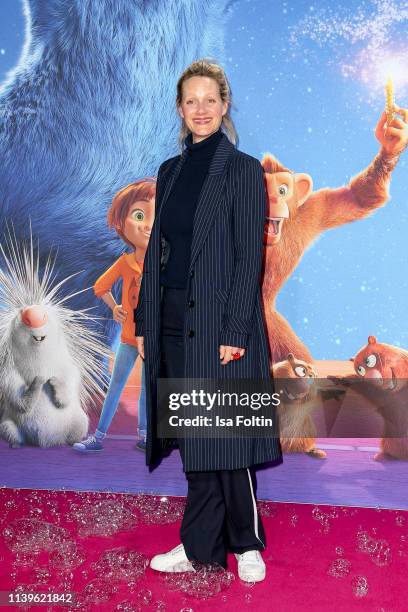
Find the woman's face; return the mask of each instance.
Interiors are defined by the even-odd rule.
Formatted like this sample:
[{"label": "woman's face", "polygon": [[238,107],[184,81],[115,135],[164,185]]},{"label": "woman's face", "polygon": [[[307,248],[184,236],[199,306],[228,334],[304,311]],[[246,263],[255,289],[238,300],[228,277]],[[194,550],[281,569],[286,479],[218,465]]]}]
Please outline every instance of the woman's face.
[{"label": "woman's face", "polygon": [[217,81],[213,78],[202,76],[194,76],[184,81],[182,85],[182,99],[181,103],[178,107],[178,111],[180,115],[184,120],[188,128],[192,133],[193,143],[198,142],[209,136],[220,128],[223,116],[228,111],[228,101],[223,102],[220,96],[219,87]]},{"label": "woman's face", "polygon": [[155,199],[154,197],[149,200],[140,200],[136,201],[130,206],[129,211],[124,223],[123,233],[128,241],[133,245],[135,249],[146,250],[150,237],[152,226],[154,221],[155,205]]}]

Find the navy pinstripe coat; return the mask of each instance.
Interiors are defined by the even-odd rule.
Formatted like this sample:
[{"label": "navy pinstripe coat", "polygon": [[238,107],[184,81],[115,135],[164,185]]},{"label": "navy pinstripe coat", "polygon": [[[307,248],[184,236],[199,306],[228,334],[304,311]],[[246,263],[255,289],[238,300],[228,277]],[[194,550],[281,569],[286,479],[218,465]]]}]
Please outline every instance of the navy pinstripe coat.
[{"label": "navy pinstripe coat", "polygon": [[[186,378],[270,378],[269,349],[262,314],[260,280],[263,252],[263,236],[267,201],[262,167],[258,159],[236,149],[223,132],[213,157],[197,203],[194,221],[183,336],[185,360],[184,374]],[[170,246],[160,231],[160,214],[188,153],[185,149],[182,154],[167,160],[160,165],[157,179],[155,219],[145,257],[139,301],[134,313],[137,335],[144,335],[147,414],[148,427],[146,461],[153,470],[167,443],[156,436],[157,379],[160,371],[160,270],[168,258]],[[180,440],[180,450],[185,471],[237,469],[268,461],[282,462],[281,446],[278,438],[202,439]],[[225,365],[220,365],[219,348],[221,344],[246,348],[244,356]]]}]

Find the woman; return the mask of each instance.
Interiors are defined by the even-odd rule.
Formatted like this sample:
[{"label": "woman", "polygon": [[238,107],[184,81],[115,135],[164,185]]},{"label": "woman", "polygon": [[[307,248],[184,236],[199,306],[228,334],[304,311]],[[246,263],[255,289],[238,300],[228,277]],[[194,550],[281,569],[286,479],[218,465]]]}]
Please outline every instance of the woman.
[{"label": "woman", "polygon": [[[225,74],[218,65],[202,60],[192,63],[182,74],[177,84],[177,108],[182,120],[180,143],[185,146],[181,154],[162,163],[158,171],[155,220],[146,255],[139,302],[135,312],[138,349],[145,361],[148,424],[146,460],[152,470],[169,446],[169,440],[157,438],[157,378],[255,378],[270,379],[269,351],[262,315],[260,281],[262,263],[266,200],[262,166],[258,160],[235,149],[236,133],[229,114],[230,92]],[[182,543],[168,553],[154,556],[151,568],[161,571],[194,571],[191,561],[226,565],[227,551],[234,552],[238,560],[238,572],[241,580],[259,581],[265,578],[265,566],[259,551],[265,549],[265,535],[256,508],[251,466],[271,460],[279,464],[282,460],[279,438],[189,439],[179,440],[180,452],[188,484],[187,504],[180,533]]]}]

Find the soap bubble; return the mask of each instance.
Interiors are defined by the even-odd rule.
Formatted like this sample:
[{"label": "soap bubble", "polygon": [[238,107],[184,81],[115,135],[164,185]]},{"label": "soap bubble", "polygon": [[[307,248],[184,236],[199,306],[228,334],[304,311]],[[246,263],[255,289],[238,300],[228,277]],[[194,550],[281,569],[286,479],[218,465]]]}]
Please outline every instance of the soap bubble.
[{"label": "soap bubble", "polygon": [[234,579],[232,572],[227,572],[223,567],[216,563],[210,564],[201,564],[193,561],[195,572],[171,573],[167,574],[164,578],[168,587],[172,590],[182,592],[199,599],[207,599],[215,595],[228,588]]},{"label": "soap bubble", "polygon": [[91,566],[98,574],[103,576],[105,580],[128,581],[126,580],[136,581],[144,574],[149,562],[146,556],[141,553],[121,547],[119,547],[104,552],[96,563]]},{"label": "soap bubble", "polygon": [[117,587],[110,582],[100,578],[96,578],[85,586],[83,592],[85,603],[97,604],[104,601],[111,599],[114,594],[117,590]]},{"label": "soap bubble", "polygon": [[36,554],[43,550],[48,551],[58,550],[69,538],[69,532],[65,529],[47,522],[36,519],[20,518],[13,521],[3,529],[3,534],[5,542],[9,549],[15,553],[21,552]]},{"label": "soap bubble", "polygon": [[145,588],[142,588],[137,594],[136,599],[138,603],[143,605],[148,607],[152,599],[152,593],[149,589]]},{"label": "soap bubble", "polygon": [[376,546],[376,540],[369,535],[367,531],[363,530],[359,530],[357,533],[357,543],[358,547],[357,548],[360,552],[371,553],[375,550]]},{"label": "soap bubble", "polygon": [[8,499],[4,504],[4,506],[8,511],[12,510],[16,510],[19,505],[19,504],[16,499]]},{"label": "soap bubble", "polygon": [[353,592],[356,597],[361,598],[367,595],[368,591],[368,584],[367,579],[363,576],[359,575],[352,578],[352,588]]},{"label": "soap bubble", "polygon": [[315,506],[312,511],[312,516],[314,520],[316,520],[322,525],[324,533],[328,533],[330,530],[330,521],[329,523],[330,514],[327,513],[322,511],[318,506]]},{"label": "soap bubble", "polygon": [[36,565],[37,556],[37,552],[30,553],[22,552],[16,552],[15,557],[13,563],[13,567],[32,567]]},{"label": "soap bubble", "polygon": [[50,562],[53,567],[60,570],[66,570],[76,568],[84,562],[86,558],[85,553],[81,550],[79,550],[75,541],[72,540],[64,542],[58,550],[54,551],[50,554]]},{"label": "soap bubble", "polygon": [[264,501],[258,501],[257,504],[258,512],[261,517],[269,518],[278,516],[277,515],[278,509],[276,504]]},{"label": "soap bubble", "polygon": [[139,612],[140,610],[140,606],[136,604],[129,600],[126,600],[121,602],[116,606],[115,610],[119,612]]},{"label": "soap bubble", "polygon": [[293,527],[295,527],[297,525],[299,517],[295,514],[293,514],[290,519],[290,522]]},{"label": "soap bubble", "polygon": [[71,504],[70,510],[67,515],[67,520],[77,523],[78,529],[78,534],[81,538],[93,535],[102,536],[110,536],[120,531],[129,530],[133,529],[137,523],[137,518],[130,510],[125,507],[123,500],[117,499],[98,499],[94,500],[87,498],[85,502]]},{"label": "soap bubble", "polygon": [[37,583],[38,584],[46,584],[50,579],[52,575],[50,570],[48,568],[44,567],[45,568],[36,568],[32,569],[29,576],[30,580]]},{"label": "soap bubble", "polygon": [[370,555],[371,560],[377,565],[381,567],[388,565],[391,560],[391,549],[388,542],[386,540],[376,539],[370,536],[368,532],[359,527],[357,534],[357,550]]},{"label": "soap bubble", "polygon": [[396,524],[396,525],[401,527],[405,525],[406,520],[405,516],[401,515],[397,515],[395,520]]},{"label": "soap bubble", "polygon": [[339,558],[332,561],[327,572],[328,575],[337,578],[341,578],[346,576],[350,573],[351,569],[351,562],[343,558]]},{"label": "soap bubble", "polygon": [[377,565],[381,567],[385,566],[389,564],[391,559],[391,550],[389,545],[387,541],[383,540],[378,540],[376,543],[376,547],[370,556],[373,562]]},{"label": "soap bubble", "polygon": [[221,572],[220,580],[221,578],[222,586],[225,588],[229,588],[234,580],[235,580],[235,576],[232,571],[225,570]]},{"label": "soap bubble", "polygon": [[170,524],[176,522],[182,518],[185,508],[185,501],[180,499],[171,499],[166,496],[161,496],[138,494],[135,499],[135,508],[139,515],[142,522],[146,524]]}]

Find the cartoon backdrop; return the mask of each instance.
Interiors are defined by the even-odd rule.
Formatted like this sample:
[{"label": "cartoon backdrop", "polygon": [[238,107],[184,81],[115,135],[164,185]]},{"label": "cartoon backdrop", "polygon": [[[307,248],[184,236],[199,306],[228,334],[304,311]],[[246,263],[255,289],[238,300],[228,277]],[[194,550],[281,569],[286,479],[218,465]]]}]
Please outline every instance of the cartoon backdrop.
[{"label": "cartoon backdrop", "polygon": [[[67,294],[80,292],[69,301],[72,309],[94,307],[93,313],[104,318],[99,332],[111,347],[117,346],[118,328],[104,304],[90,290],[96,279],[123,252],[123,244],[106,226],[106,213],[115,192],[138,177],[155,174],[162,160],[177,154],[178,117],[174,108],[175,84],[180,72],[194,59],[209,56],[222,63],[230,80],[234,102],[232,114],[240,139],[238,147],[261,160],[271,152],[283,166],[264,168],[271,173],[289,170],[313,177],[313,191],[302,204],[295,244],[290,241],[289,227],[294,215],[280,223],[281,241],[267,245],[265,294],[271,339],[275,363],[294,353],[294,359],[314,363],[318,376],[356,373],[348,360],[368,344],[368,336],[375,337],[384,358],[390,344],[397,363],[405,360],[408,341],[404,317],[408,295],[404,270],[407,259],[406,154],[377,158],[381,145],[374,132],[385,104],[384,85],[391,74],[397,105],[407,108],[408,14],[406,3],[377,0],[367,3],[345,0],[335,7],[331,3],[242,1],[160,3],[75,1],[68,12],[66,0],[27,0],[21,3],[5,0],[0,8],[1,135],[0,224],[11,223],[18,238],[31,234],[38,241],[42,267],[51,249],[56,247],[56,282],[75,273],[63,287]],[[138,362],[111,432],[118,440],[134,434],[136,421],[132,385],[140,387],[140,364]],[[380,442],[370,438],[353,442],[319,442],[327,453],[325,464],[342,460],[347,450],[366,462]],[[314,193],[326,187],[330,195],[324,201],[331,213],[336,205],[343,218],[318,217],[322,202]],[[317,217],[322,221],[300,245],[297,239],[304,226]],[[277,248],[288,257],[288,269],[278,268]],[[405,456],[391,468],[406,476]],[[282,278],[281,286],[272,286],[272,269],[274,278]],[[353,192],[349,187],[350,178],[357,176]],[[276,313],[270,310],[277,290]],[[316,463],[308,463],[304,469],[316,470]]]}]

